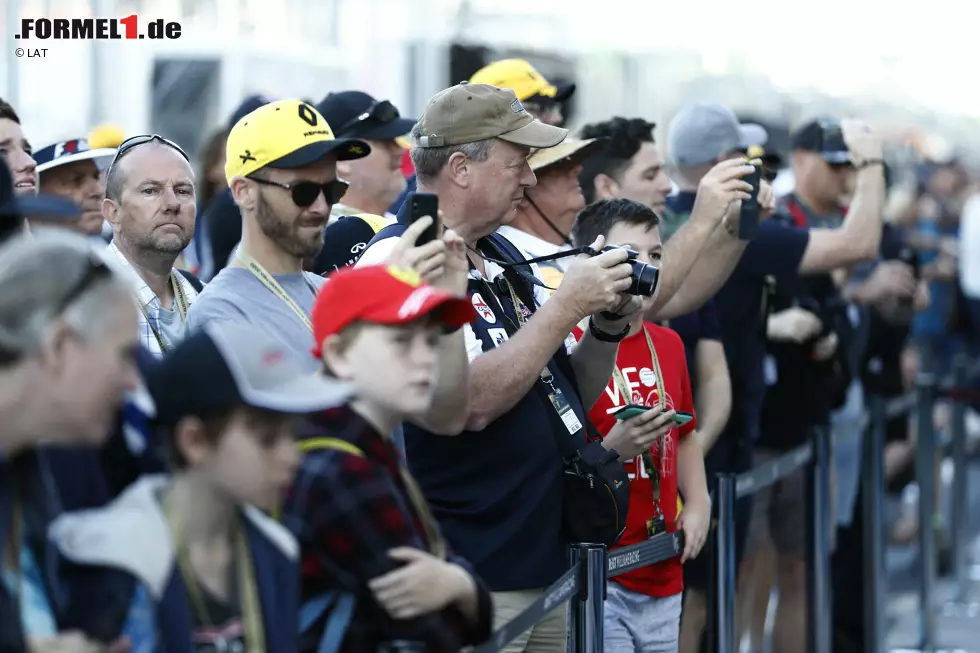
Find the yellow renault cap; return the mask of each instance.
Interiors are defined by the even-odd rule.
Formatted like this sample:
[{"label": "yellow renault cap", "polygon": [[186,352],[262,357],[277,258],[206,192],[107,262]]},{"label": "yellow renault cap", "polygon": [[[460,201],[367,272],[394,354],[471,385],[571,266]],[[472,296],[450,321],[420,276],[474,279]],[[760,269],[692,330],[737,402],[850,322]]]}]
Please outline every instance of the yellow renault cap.
[{"label": "yellow renault cap", "polygon": [[475,73],[469,81],[475,84],[487,84],[498,88],[511,89],[522,102],[536,96],[551,98],[557,101],[564,101],[573,94],[576,85],[572,84],[557,86],[552,84],[535,68],[526,60],[514,58],[497,61],[487,65]]},{"label": "yellow renault cap", "polygon": [[227,139],[225,173],[229,185],[234,177],[249,175],[264,167],[283,168],[296,168],[308,166],[320,160],[329,154],[335,154],[338,160],[351,160],[366,157],[370,152],[370,146],[363,141],[355,139],[336,139],[330,126],[320,113],[311,105],[300,100],[282,100],[264,105],[245,115],[232,128]]}]

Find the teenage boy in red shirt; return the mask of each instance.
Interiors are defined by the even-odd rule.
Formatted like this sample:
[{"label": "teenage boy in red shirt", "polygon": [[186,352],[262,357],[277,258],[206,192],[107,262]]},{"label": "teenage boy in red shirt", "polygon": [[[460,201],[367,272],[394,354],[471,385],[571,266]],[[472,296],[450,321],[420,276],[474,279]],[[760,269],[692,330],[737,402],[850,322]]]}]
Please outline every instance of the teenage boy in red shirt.
[{"label": "teenage boy in red shirt", "polygon": [[[605,612],[605,653],[677,652],[683,588],[682,562],[697,556],[705,541],[710,519],[710,501],[706,484],[702,449],[693,434],[695,425],[693,402],[683,344],[677,333],[641,319],[654,298],[649,296],[618,348],[617,363],[608,386],[589,414],[603,437],[603,445],[620,453],[632,482],[627,528],[617,547],[638,543],[657,533],[684,530],[685,546],[682,556],[615,577],[609,586]],[[585,208],[578,216],[571,236],[575,245],[590,244],[601,234],[608,245],[623,247],[638,252],[637,261],[662,267],[662,246],[659,217],[647,207],[629,199],[602,200]],[[619,420],[615,413],[628,404],[645,406],[649,409]],[[678,489],[684,498],[683,514],[678,515]]]}]

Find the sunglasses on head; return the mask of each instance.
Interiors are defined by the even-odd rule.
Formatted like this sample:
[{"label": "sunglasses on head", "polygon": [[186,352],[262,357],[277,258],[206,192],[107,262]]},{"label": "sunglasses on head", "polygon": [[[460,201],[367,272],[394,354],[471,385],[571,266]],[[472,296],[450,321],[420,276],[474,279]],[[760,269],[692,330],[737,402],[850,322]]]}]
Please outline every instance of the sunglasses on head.
[{"label": "sunglasses on head", "polygon": [[130,137],[124,140],[118,147],[106,172],[107,178],[111,173],[112,169],[125,154],[142,145],[156,141],[177,151],[183,158],[189,162],[189,158],[185,151],[176,143],[157,134],[144,134]]},{"label": "sunglasses on head", "polygon": [[372,120],[378,123],[386,123],[398,119],[400,115],[396,107],[389,100],[375,101],[368,109],[346,123],[337,130],[337,134],[345,134],[351,129],[356,127],[362,123]]},{"label": "sunglasses on head", "polygon": [[266,185],[277,187],[291,192],[293,201],[298,207],[305,208],[311,206],[317,199],[322,191],[327,204],[332,206],[338,203],[345,194],[349,186],[348,182],[340,179],[335,179],[322,184],[311,181],[302,181],[290,183],[279,182],[258,177],[248,177],[253,181]]}]

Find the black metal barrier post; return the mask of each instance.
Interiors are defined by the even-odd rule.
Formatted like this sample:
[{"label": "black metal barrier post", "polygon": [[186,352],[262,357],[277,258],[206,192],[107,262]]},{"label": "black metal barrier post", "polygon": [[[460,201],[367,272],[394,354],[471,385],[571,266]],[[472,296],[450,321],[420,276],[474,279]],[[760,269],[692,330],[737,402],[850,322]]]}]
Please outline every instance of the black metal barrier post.
[{"label": "black metal barrier post", "polygon": [[[966,418],[967,405],[965,401],[954,399],[951,418],[952,452],[954,471],[952,489],[951,542],[952,572],[955,585],[954,603],[962,603],[966,601],[967,587],[966,552],[968,532],[966,522],[967,501]],[[953,378],[953,388],[961,389],[966,387],[968,382],[968,361],[965,355],[961,353],[954,359]]]},{"label": "black metal barrier post", "polygon": [[871,397],[871,427],[863,442],[861,458],[861,481],[863,540],[864,632],[863,652],[868,653],[882,653],[885,644],[884,631],[884,537],[882,504],[884,492],[884,444],[887,418],[884,399],[878,395]]},{"label": "black metal barrier post", "polygon": [[919,519],[920,589],[919,593],[920,623],[920,636],[919,649],[925,651],[932,650],[935,642],[935,615],[934,594],[936,571],[935,536],[935,480],[936,440],[933,425],[933,409],[937,387],[936,375],[929,372],[920,372],[916,380],[917,402],[917,422],[916,475],[919,492]]},{"label": "black metal barrier post", "polygon": [[573,597],[571,603],[569,630],[571,636],[569,649],[570,653],[602,653],[604,637],[603,628],[607,566],[605,546],[596,544],[576,544],[571,549],[573,567],[580,570],[580,578],[577,596]]},{"label": "black metal barrier post", "polygon": [[807,570],[809,653],[831,653],[832,645],[830,574],[830,559],[832,543],[831,530],[833,526],[830,506],[831,443],[831,437],[828,427],[818,427],[813,430],[812,441],[812,455],[807,486],[808,537],[807,556]]},{"label": "black metal barrier post", "polygon": [[714,593],[713,619],[708,620],[712,629],[709,633],[713,641],[712,653],[735,653],[738,648],[734,607],[736,591],[736,542],[734,509],[736,497],[736,477],[732,474],[718,474],[717,479],[716,496],[717,510],[716,545],[713,551]]}]

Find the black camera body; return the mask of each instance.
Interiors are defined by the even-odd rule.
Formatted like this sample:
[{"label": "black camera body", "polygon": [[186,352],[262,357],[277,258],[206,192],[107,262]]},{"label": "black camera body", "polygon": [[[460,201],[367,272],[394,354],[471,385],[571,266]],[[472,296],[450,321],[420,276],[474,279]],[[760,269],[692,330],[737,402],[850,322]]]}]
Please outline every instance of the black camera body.
[{"label": "black camera body", "polygon": [[[659,282],[659,267],[638,261],[638,252],[626,249],[629,258],[628,262],[631,267],[631,285],[627,293],[636,296],[652,297],[656,292]],[[625,249],[616,246],[605,246],[601,252]],[[586,248],[586,252],[592,256],[600,254],[591,248]]]}]

